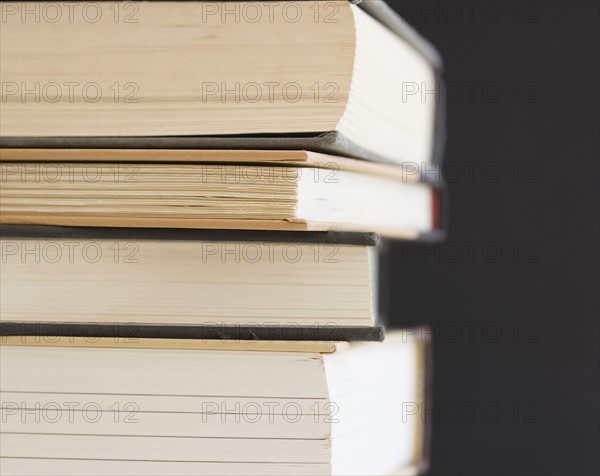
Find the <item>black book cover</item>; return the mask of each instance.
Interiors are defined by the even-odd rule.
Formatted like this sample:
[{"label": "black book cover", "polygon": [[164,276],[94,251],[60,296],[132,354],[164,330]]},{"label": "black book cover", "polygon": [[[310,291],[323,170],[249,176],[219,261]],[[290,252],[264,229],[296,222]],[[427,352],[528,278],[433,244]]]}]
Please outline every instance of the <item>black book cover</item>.
[{"label": "black book cover", "polygon": [[65,337],[131,339],[180,339],[238,341],[282,341],[305,342],[337,342],[347,341],[380,342],[384,341],[384,329],[380,327],[347,327],[332,325],[305,326],[289,325],[263,325],[259,326],[245,325],[201,325],[197,326],[181,325],[164,325],[128,324],[116,323],[112,324],[78,323],[22,322],[0,322],[0,336]]},{"label": "black book cover", "polygon": [[121,240],[150,240],[173,241],[221,241],[264,242],[275,243],[282,242],[303,244],[307,243],[339,245],[365,246],[369,247],[376,246],[379,241],[379,236],[374,233],[340,232],[315,232],[232,230],[194,229],[131,228],[91,227],[72,227],[37,225],[20,225],[0,224],[0,238],[45,239],[98,239]]}]

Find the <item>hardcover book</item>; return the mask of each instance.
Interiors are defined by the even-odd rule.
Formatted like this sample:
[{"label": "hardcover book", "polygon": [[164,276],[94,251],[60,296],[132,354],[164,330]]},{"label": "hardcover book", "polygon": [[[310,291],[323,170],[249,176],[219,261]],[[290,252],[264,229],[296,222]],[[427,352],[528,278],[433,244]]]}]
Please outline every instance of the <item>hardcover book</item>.
[{"label": "hardcover book", "polygon": [[427,345],[418,332],[393,333],[385,344],[335,344],[323,354],[317,349],[284,342],[258,343],[256,350],[236,344],[205,346],[176,341],[66,340],[11,338],[0,342],[1,461],[3,474],[188,475],[316,475],[413,474],[424,469],[427,458]]},{"label": "hardcover book", "polygon": [[239,231],[37,227],[4,226],[0,227],[2,258],[0,318],[3,335],[38,335],[116,337],[263,340],[383,340],[382,329],[373,327],[377,318],[373,309],[371,267],[375,266],[374,255],[369,249],[378,243],[375,234],[337,233],[250,232]]},{"label": "hardcover book", "polygon": [[0,120],[3,147],[152,148],[296,149],[311,150],[396,163],[409,162],[426,168],[440,159],[444,141],[444,111],[438,93],[442,65],[438,53],[382,1],[351,2],[341,0],[324,2],[157,2],[99,3],[91,22],[88,10],[66,11],[55,21],[35,21],[36,15],[23,13],[36,8],[39,16],[48,14],[49,2],[15,3],[4,12],[1,40],[2,113]]}]

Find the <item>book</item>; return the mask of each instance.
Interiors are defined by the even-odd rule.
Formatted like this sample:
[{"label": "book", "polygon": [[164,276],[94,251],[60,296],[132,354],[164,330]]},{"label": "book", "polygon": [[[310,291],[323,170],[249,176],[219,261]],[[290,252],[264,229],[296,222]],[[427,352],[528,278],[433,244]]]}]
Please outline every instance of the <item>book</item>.
[{"label": "book", "polygon": [[[0,222],[10,224],[27,224],[88,226],[240,229],[321,231],[330,230],[373,231],[385,236],[410,240],[440,233],[438,187],[422,183],[416,169],[408,169],[303,151],[156,151],[62,150],[4,152],[1,161]],[[7,161],[11,157],[39,157],[48,152],[48,161]],[[71,161],[79,156],[97,161]],[[123,156],[139,162],[118,161]]]},{"label": "book", "polygon": [[191,474],[250,475],[256,474],[331,475],[395,474],[416,472],[426,462],[427,343],[418,332],[394,332],[385,343],[337,344],[326,353],[298,348],[285,342],[262,343],[255,351],[231,344],[219,351],[219,342],[213,348],[191,347],[188,341],[130,342],[107,340],[90,343],[85,341],[4,339],[0,341],[1,399],[2,423],[0,440],[3,474],[51,474],[72,475],[85,473],[131,475],[154,474],[174,475]]},{"label": "book", "polygon": [[[0,320],[4,324],[3,333],[42,332],[35,324],[43,324],[43,332],[61,335],[104,335],[99,323],[119,330],[121,336],[219,338],[223,336],[266,339],[331,340],[343,338],[382,340],[381,329],[372,329],[376,318],[373,306],[370,270],[375,255],[368,250],[378,242],[378,235],[349,233],[257,232],[206,230],[179,230],[18,226],[2,225],[0,229],[2,258]],[[341,335],[339,328],[354,328]]]},{"label": "book", "polygon": [[444,137],[442,102],[439,98],[439,76],[442,66],[437,52],[383,2],[206,2],[133,2],[113,5],[100,3],[91,11],[45,2],[12,4],[5,10],[2,31],[2,93],[3,111],[0,121],[3,147],[304,149],[396,163],[409,162],[427,168],[439,160]]},{"label": "book", "polygon": [[436,51],[382,1],[335,0],[310,2],[144,1],[105,3],[10,2],[2,5],[0,151],[0,464],[3,475],[222,475],[416,475],[427,470],[430,444],[432,364],[428,330],[419,328],[385,332],[388,257],[379,239],[437,241],[444,237],[447,202],[440,168],[445,138],[441,59]]}]

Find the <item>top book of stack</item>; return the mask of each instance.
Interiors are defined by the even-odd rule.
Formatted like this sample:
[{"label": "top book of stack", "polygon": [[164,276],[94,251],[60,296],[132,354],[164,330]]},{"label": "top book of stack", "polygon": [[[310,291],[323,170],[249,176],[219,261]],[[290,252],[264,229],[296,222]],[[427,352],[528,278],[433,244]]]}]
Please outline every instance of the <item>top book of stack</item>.
[{"label": "top book of stack", "polygon": [[292,2],[176,2],[131,2],[70,4],[44,3],[7,3],[2,6],[1,50],[2,111],[0,122],[3,148],[195,149],[248,149],[309,150],[363,159],[433,168],[442,149],[443,119],[435,92],[441,65],[438,54],[382,1]]}]

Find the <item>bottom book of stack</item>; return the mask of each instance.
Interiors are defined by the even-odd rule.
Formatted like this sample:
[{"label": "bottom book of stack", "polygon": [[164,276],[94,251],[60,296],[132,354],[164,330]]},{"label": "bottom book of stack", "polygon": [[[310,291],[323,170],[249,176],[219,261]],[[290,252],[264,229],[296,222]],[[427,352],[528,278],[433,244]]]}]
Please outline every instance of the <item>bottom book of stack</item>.
[{"label": "bottom book of stack", "polygon": [[427,455],[428,438],[423,413],[427,392],[427,345],[420,332],[391,332],[384,343],[359,343],[189,340],[19,336],[2,336],[0,367],[2,420],[0,463],[3,475],[202,475],[362,475],[413,474],[423,469]]}]

